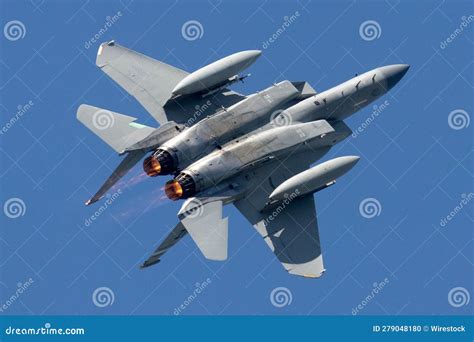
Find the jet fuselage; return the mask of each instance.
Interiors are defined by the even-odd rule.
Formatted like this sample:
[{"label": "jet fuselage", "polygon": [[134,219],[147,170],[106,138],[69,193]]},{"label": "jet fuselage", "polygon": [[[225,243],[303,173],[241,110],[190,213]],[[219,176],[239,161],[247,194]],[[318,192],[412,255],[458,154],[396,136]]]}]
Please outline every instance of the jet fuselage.
[{"label": "jet fuselage", "polygon": [[262,237],[286,270],[291,274],[312,278],[321,276],[325,271],[317,221],[316,207],[313,194],[330,186],[355,166],[360,156],[341,156],[311,167],[333,147],[353,133],[343,120],[384,95],[401,79],[408,69],[408,65],[392,65],[374,69],[320,93],[316,92],[308,82],[280,82],[254,94],[245,96],[230,90],[228,86],[249,77],[240,73],[254,63],[262,52],[255,50],[241,51],[220,59],[193,72],[182,70],[109,41],[100,45],[97,55],[96,65],[136,99],[161,125],[156,127],[139,124],[134,117],[82,103],[77,112],[77,119],[124,158],[95,194],[86,202],[86,206],[98,201],[141,160],[148,176],[173,175],[173,179],[165,184],[165,194],[172,200],[185,199],[178,213],[179,222],[142,265],[147,267],[158,263],[163,255],[187,233],[191,236],[204,257],[211,260],[226,260],[228,253],[228,218],[224,216],[223,207],[232,203]]},{"label": "jet fuselage", "polygon": [[[232,177],[245,170],[248,165],[253,167],[272,158],[291,153],[306,153],[315,155],[314,162],[322,156],[320,149],[328,149],[346,138],[353,132],[341,121],[377,99],[394,86],[407,70],[407,65],[392,65],[375,69],[353,78],[328,90],[310,97],[284,110],[275,117],[273,121],[247,134],[232,140],[208,155],[198,159],[182,170],[174,180],[167,182],[166,191],[168,197],[172,199],[187,198],[207,189],[216,186],[221,182]],[[178,136],[173,139],[187,146],[193,146],[195,152],[202,151],[210,143],[209,130],[207,135],[196,134],[200,129],[213,127],[203,121],[194,126],[193,136],[197,136],[195,143],[186,145],[182,137]],[[225,116],[237,122],[239,118],[234,118],[228,113],[219,113],[209,119],[219,127],[224,127],[218,124],[225,122]],[[269,111],[261,111],[266,114],[246,121],[248,127],[263,117],[268,117]],[[229,137],[233,135],[220,135]]]}]

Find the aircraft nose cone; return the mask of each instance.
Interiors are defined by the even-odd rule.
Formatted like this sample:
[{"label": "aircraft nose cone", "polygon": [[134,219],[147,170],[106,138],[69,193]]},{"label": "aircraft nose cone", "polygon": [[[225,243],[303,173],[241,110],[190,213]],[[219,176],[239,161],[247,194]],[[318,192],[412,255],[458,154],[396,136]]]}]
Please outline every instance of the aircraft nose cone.
[{"label": "aircraft nose cone", "polygon": [[382,69],[386,79],[387,84],[387,88],[390,89],[396,85],[403,77],[407,72],[410,66],[406,64],[397,64],[395,65],[391,65],[383,67]]}]

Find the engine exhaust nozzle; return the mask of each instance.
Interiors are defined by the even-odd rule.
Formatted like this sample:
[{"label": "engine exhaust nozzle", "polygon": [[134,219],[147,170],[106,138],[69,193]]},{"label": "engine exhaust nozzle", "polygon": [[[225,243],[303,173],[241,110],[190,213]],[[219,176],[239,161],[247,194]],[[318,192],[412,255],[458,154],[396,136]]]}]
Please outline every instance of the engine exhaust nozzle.
[{"label": "engine exhaust nozzle", "polygon": [[194,179],[189,175],[185,173],[180,173],[176,178],[169,181],[165,184],[165,193],[168,198],[174,201],[180,199],[184,199],[192,197],[196,194],[196,185]]},{"label": "engine exhaust nozzle", "polygon": [[155,177],[159,175],[160,175],[161,169],[161,165],[157,159],[153,156],[148,156],[150,157],[145,158],[143,162],[143,168],[146,174],[151,177]]},{"label": "engine exhaust nozzle", "polygon": [[170,153],[166,151],[160,149],[148,157],[144,159],[143,168],[146,174],[151,177],[155,177],[159,175],[166,175],[170,174],[175,171],[176,168],[174,160]]},{"label": "engine exhaust nozzle", "polygon": [[183,190],[181,185],[178,181],[173,179],[173,180],[168,181],[165,185],[165,193],[168,198],[174,201],[180,199],[183,195]]}]

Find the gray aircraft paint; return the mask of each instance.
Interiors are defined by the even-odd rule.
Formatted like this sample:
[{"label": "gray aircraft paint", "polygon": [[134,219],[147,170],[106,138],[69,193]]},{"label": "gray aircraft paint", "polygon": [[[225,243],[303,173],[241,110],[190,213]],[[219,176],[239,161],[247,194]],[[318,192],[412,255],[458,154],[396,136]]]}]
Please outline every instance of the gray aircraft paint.
[{"label": "gray aircraft paint", "polygon": [[222,181],[248,169],[255,167],[260,163],[271,158],[277,158],[282,156],[291,149],[301,145],[305,151],[309,151],[331,145],[334,137],[335,130],[327,121],[323,120],[313,122],[297,124],[286,127],[278,127],[249,136],[247,138],[237,142],[235,141],[220,150],[214,152],[207,156],[202,158],[181,172],[187,174],[194,178],[197,187],[196,191],[202,191],[208,188],[216,185]]},{"label": "gray aircraft paint", "polygon": [[[142,266],[146,267],[157,263],[165,252],[177,243],[188,232],[205,257],[214,260],[223,260],[227,257],[228,222],[221,211],[224,205],[233,204],[255,228],[289,274],[318,278],[325,270],[323,261],[313,193],[329,186],[352,168],[360,158],[355,156],[336,158],[310,168],[311,164],[324,156],[332,147],[348,137],[352,132],[343,120],[385,94],[406,74],[409,65],[401,64],[379,67],[355,77],[330,89],[318,93],[306,82],[283,81],[255,94],[244,96],[226,88],[243,77],[237,74],[252,64],[261,55],[260,51],[244,51],[221,59],[192,73],[184,71],[123,47],[112,41],[100,45],[96,65],[139,101],[162,126],[155,128],[137,124],[135,118],[87,105],[80,105],[77,116],[80,121],[125,158],[87,204],[97,201],[124,175],[150,151],[158,164],[153,164],[154,175],[163,174],[166,166],[175,177],[164,187],[171,199],[186,199],[178,215],[179,222]],[[96,127],[96,115],[106,111],[113,123],[108,127]],[[194,108],[203,111],[190,122]],[[278,122],[282,122],[286,125],[278,128]]]},{"label": "gray aircraft paint", "polygon": [[257,50],[250,50],[236,53],[221,59],[206,66],[190,74],[180,81],[172,90],[172,94],[177,95],[185,95],[212,90],[214,87],[224,85],[231,77],[235,76],[255,62],[257,58],[261,56],[261,51]]},{"label": "gray aircraft paint", "polygon": [[257,127],[269,121],[270,116],[274,111],[285,103],[295,98],[300,94],[296,88],[288,81],[283,81],[268,88],[262,91],[252,95],[230,107],[202,120],[167,142],[162,145],[159,149],[169,152],[173,157],[177,163],[177,169],[182,169],[200,157],[215,149],[217,145],[222,145],[235,138],[251,131]]},{"label": "gray aircraft paint", "polygon": [[321,119],[325,119],[333,121],[343,120],[367,105],[376,100],[387,92],[394,85],[393,81],[403,74],[409,69],[407,65],[400,64],[378,68],[355,77],[343,83],[300,102],[282,112],[280,115],[290,117],[293,122],[303,122]]},{"label": "gray aircraft paint", "polygon": [[326,187],[353,168],[360,158],[356,156],[347,156],[345,157],[338,157],[317,165],[314,167],[298,174],[290,178],[278,186],[269,197],[269,201],[282,201],[293,193],[296,193],[301,196],[315,192],[322,188]]}]

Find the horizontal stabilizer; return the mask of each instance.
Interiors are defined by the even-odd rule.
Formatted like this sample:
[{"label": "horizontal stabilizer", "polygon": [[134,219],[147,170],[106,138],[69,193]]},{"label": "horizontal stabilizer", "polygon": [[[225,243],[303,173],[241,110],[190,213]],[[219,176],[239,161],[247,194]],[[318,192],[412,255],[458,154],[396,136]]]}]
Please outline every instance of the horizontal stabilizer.
[{"label": "horizontal stabilizer", "polygon": [[125,149],[143,139],[153,132],[154,128],[139,124],[134,122],[136,118],[117,113],[105,109],[83,104],[78,108],[77,115],[78,120],[82,123],[116,151],[120,153]]},{"label": "horizontal stabilizer", "polygon": [[139,162],[146,152],[142,150],[138,150],[128,153],[127,155],[122,161],[112,174],[105,182],[95,195],[84,204],[88,205],[94,203],[101,199],[110,188],[118,182],[135,164]]},{"label": "horizontal stabilizer", "polygon": [[176,225],[176,226],[163,241],[154,252],[141,266],[141,268],[152,266],[160,261],[160,257],[168,251],[172,247],[182,238],[188,233],[181,222]]}]

